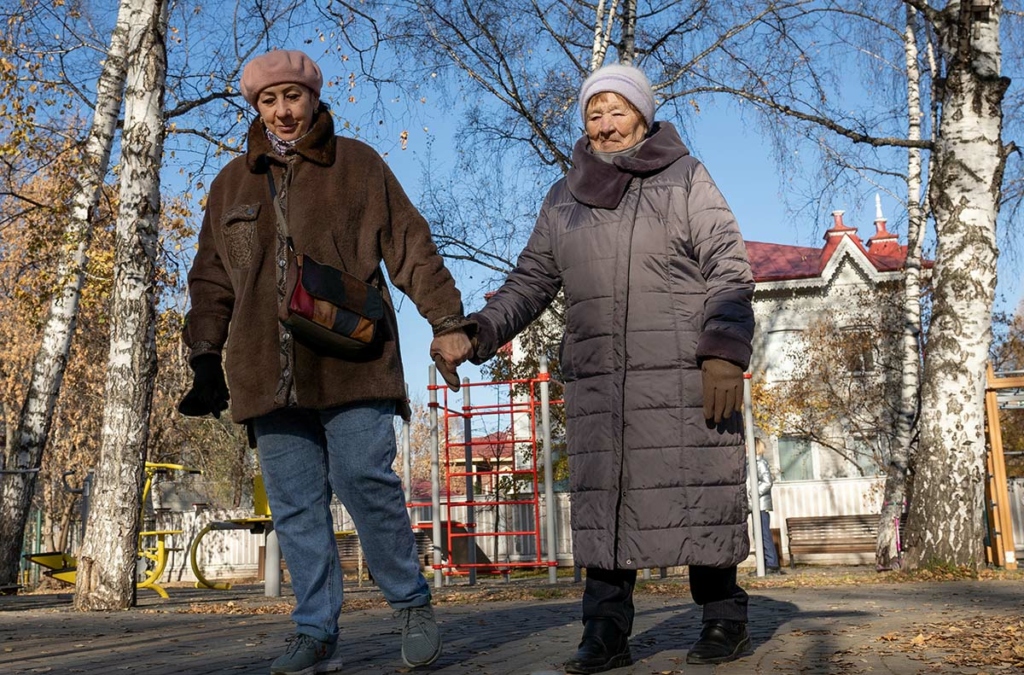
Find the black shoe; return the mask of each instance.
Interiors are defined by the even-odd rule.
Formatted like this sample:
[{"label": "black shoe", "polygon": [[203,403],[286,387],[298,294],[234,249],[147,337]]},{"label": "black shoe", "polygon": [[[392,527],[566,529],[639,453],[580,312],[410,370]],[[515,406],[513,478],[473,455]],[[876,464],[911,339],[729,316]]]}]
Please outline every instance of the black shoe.
[{"label": "black shoe", "polygon": [[578,651],[564,666],[566,673],[587,675],[633,664],[628,642],[628,636],[619,629],[612,620],[604,618],[595,618],[588,621],[585,625]]},{"label": "black shoe", "polygon": [[687,654],[686,663],[691,664],[715,664],[729,662],[751,653],[751,642],[746,629],[746,623],[728,620],[717,619],[705,621],[699,638]]},{"label": "black shoe", "polygon": [[786,575],[787,573],[779,567],[767,567],[766,570],[766,574]]}]

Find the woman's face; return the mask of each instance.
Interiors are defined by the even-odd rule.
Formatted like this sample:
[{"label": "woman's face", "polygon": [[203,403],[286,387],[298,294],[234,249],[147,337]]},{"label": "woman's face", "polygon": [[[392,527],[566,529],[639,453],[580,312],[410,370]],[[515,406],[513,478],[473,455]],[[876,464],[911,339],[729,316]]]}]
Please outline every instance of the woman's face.
[{"label": "woman's face", "polygon": [[647,127],[644,118],[626,99],[612,92],[602,92],[592,97],[587,104],[585,129],[593,149],[600,152],[614,152],[627,149],[639,143],[646,135]]},{"label": "woman's face", "polygon": [[257,98],[257,109],[267,128],[280,139],[287,141],[294,141],[301,137],[310,129],[315,111],[319,103],[318,98],[309,88],[296,83],[285,83],[268,87],[260,92]]}]

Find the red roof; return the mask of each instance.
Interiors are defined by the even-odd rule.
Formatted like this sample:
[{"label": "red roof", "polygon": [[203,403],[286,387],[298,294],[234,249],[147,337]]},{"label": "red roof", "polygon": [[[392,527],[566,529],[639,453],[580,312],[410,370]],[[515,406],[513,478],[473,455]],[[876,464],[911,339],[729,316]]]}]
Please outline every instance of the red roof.
[{"label": "red roof", "polygon": [[[875,221],[877,230],[865,246],[857,235],[857,229],[844,225],[841,210],[833,213],[834,225],[824,234],[825,246],[818,248],[749,241],[745,242],[755,282],[764,282],[814,278],[821,274],[844,239],[848,239],[859,250],[878,272],[889,272],[902,270],[908,248],[899,244],[896,236],[885,229],[885,219]],[[931,267],[931,261],[923,261],[924,267]]]},{"label": "red roof", "polygon": [[489,460],[500,460],[509,459],[513,457],[515,443],[527,440],[522,438],[516,439],[511,431],[498,431],[481,437],[477,436],[472,439],[472,454],[474,458],[483,458]]}]

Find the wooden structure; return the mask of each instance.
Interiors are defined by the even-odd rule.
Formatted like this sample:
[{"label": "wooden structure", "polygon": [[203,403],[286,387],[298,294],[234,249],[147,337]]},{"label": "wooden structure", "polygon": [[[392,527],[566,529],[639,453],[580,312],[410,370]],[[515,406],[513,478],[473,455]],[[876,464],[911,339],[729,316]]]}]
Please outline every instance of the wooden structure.
[{"label": "wooden structure", "polygon": [[988,563],[1008,569],[1016,569],[1017,565],[1004,456],[999,418],[999,392],[1024,389],[1024,376],[1019,375],[1007,377],[998,376],[989,363],[986,374],[985,410],[989,441],[986,456],[987,471],[986,490],[986,510],[990,539],[987,549]]}]

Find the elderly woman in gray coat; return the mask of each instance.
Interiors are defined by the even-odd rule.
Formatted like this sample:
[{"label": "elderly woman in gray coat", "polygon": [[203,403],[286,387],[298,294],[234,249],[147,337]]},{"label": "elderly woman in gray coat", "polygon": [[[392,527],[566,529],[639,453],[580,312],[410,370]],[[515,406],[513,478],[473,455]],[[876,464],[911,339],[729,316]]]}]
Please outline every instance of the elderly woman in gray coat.
[{"label": "elderly woman in gray coat", "polygon": [[745,247],[733,215],[705,167],[689,153],[672,124],[654,121],[654,96],[646,76],[633,66],[611,65],[594,72],[582,85],[579,98],[586,134],[574,145],[572,170],[548,192],[534,230],[513,271],[481,311],[471,316],[479,325],[473,362],[482,364],[541,314],[561,288],[567,304],[567,323],[560,359],[565,388],[574,557],[587,570],[582,610],[584,629],[578,652],[565,664],[568,673],[595,673],[632,663],[628,642],[634,615],[632,595],[638,569],[688,565],[692,596],[703,612],[703,630],[686,657],[689,664],[728,662],[749,653],[746,594],[736,583],[736,565],[748,556],[747,502],[741,417],[742,375],[751,355],[753,282]]}]

